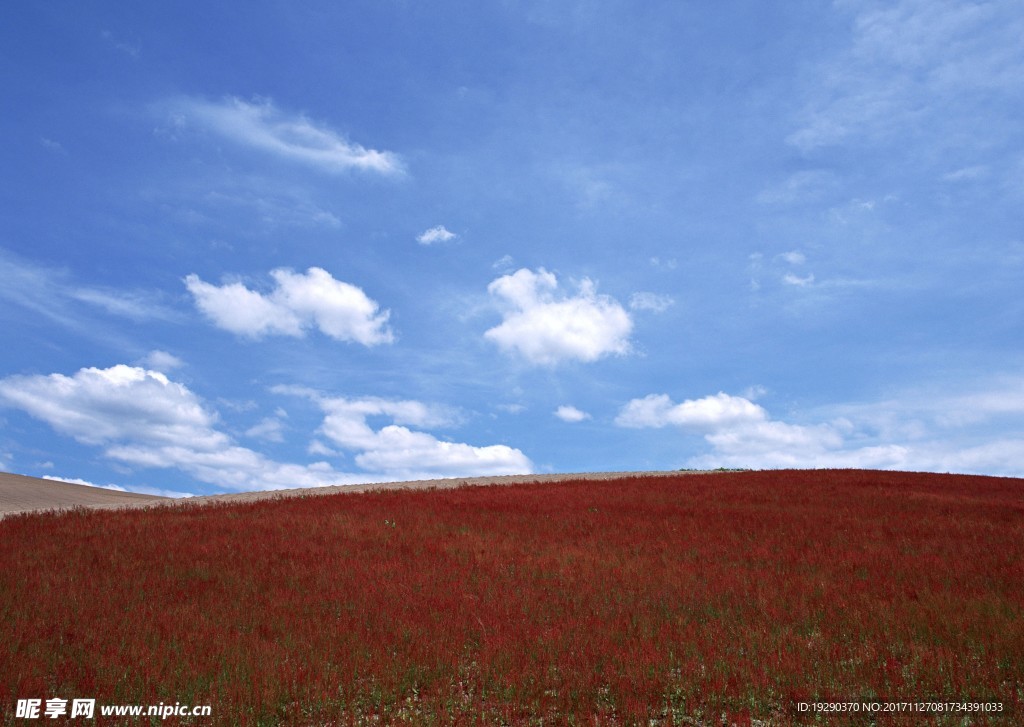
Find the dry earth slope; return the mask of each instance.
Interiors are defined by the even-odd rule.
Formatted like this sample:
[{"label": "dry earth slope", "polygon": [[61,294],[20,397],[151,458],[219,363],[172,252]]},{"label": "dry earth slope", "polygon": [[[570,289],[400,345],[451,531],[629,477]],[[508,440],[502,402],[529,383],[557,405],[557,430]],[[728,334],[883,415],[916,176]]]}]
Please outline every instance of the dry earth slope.
[{"label": "dry earth slope", "polygon": [[186,499],[178,499],[116,491],[0,472],[0,516],[21,512],[68,509],[76,507],[103,508],[143,507],[155,505],[176,504],[197,505],[220,502],[239,502],[286,497],[319,496],[375,490],[450,488],[471,485],[507,485],[531,482],[549,482],[580,479],[593,480],[640,476],[668,476],[682,474],[677,471],[658,471],[654,472],[618,472],[539,474],[452,478],[398,482],[259,491],[202,496]]},{"label": "dry earth slope", "polygon": [[154,504],[169,501],[170,498],[111,490],[103,488],[67,483],[8,473],[0,472],[0,517],[14,513],[45,510],[66,509],[77,507],[103,508]]}]

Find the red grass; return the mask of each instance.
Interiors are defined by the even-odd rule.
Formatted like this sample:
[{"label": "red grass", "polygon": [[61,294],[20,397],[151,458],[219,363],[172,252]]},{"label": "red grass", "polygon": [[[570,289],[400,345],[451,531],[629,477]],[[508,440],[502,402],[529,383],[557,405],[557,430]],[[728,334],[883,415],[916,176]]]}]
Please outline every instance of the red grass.
[{"label": "red grass", "polygon": [[[12,717],[17,698],[96,698],[99,704],[212,704],[215,724],[359,724],[376,715],[385,723],[458,723],[683,724],[727,718],[740,724],[865,723],[865,714],[849,717],[798,712],[799,701],[1000,702],[1001,713],[970,713],[968,724],[1015,724],[1024,721],[1024,484],[1014,479],[855,471],[781,471],[357,494],[194,508],[24,516],[0,520],[0,722],[30,724]],[[965,715],[876,714],[878,724],[961,724]]]}]

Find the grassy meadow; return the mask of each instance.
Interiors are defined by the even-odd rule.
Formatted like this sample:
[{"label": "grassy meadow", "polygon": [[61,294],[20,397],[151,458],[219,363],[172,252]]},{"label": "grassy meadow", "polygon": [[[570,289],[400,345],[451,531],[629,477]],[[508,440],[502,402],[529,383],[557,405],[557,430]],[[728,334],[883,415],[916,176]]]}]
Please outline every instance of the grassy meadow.
[{"label": "grassy meadow", "polygon": [[[33,724],[14,715],[17,699],[88,698],[111,704],[210,704],[214,715],[195,724],[279,725],[358,724],[656,725],[737,724],[1019,724],[1024,722],[1024,481],[1016,479],[846,470],[687,473],[669,477],[348,494],[223,505],[23,515],[0,520],[0,724]],[[813,702],[958,703],[940,712],[827,713],[799,706]],[[188,723],[188,719],[152,719],[155,724]],[[999,711],[969,708],[997,702]]]}]

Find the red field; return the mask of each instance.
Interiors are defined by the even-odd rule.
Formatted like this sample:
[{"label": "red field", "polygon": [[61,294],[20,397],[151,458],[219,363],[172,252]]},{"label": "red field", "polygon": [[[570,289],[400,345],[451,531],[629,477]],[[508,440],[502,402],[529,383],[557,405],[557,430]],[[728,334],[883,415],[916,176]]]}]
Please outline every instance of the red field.
[{"label": "red field", "polygon": [[[0,724],[35,724],[14,714],[18,699],[95,698],[98,704],[210,704],[214,715],[200,724],[718,724],[723,714],[737,724],[1024,724],[1024,480],[860,471],[779,471],[360,494],[188,508],[14,516],[0,522]],[[801,712],[800,702],[908,703],[919,709],[941,702],[944,712]]]}]

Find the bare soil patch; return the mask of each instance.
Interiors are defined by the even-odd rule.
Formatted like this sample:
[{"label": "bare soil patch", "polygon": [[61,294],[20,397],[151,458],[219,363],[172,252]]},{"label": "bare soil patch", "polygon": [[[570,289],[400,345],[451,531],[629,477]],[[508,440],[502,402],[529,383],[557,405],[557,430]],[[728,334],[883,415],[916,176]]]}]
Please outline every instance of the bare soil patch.
[{"label": "bare soil patch", "polygon": [[629,477],[678,476],[680,471],[659,471],[635,472],[535,474],[452,478],[306,488],[298,488],[221,494],[178,499],[122,492],[0,472],[0,516],[22,512],[71,509],[77,507],[109,509],[161,506],[195,506],[218,503],[245,502],[282,498],[323,496],[381,490],[446,489],[472,485],[509,485],[536,482],[556,482],[570,480],[602,480]]},{"label": "bare soil patch", "polygon": [[70,509],[76,507],[100,508],[145,506],[163,502],[174,502],[170,498],[111,490],[103,488],[67,483],[20,475],[0,472],[0,519],[6,515],[23,512]]}]

